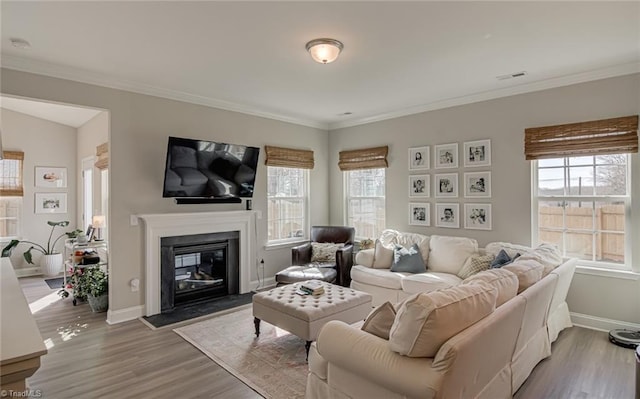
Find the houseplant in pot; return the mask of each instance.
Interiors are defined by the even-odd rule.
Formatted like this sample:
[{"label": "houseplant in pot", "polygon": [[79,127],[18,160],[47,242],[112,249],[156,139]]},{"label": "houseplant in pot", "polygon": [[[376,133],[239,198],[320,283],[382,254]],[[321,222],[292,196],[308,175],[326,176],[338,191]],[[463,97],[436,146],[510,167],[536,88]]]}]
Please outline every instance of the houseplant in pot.
[{"label": "houseplant in pot", "polygon": [[21,244],[31,245],[23,254],[25,261],[30,264],[34,264],[32,251],[40,252],[43,254],[40,265],[43,273],[48,276],[56,275],[62,271],[63,259],[62,254],[56,251],[55,246],[60,239],[76,232],[62,233],[54,239],[54,233],[57,227],[63,228],[69,226],[69,221],[48,221],[47,224],[52,227],[47,241],[46,246],[25,240],[13,240],[6,246],[2,249],[2,257],[9,257],[15,247]]},{"label": "houseplant in pot", "polygon": [[89,303],[93,312],[105,312],[108,308],[108,274],[99,267],[87,267],[82,270],[82,274],[78,277],[78,291],[85,293]]}]

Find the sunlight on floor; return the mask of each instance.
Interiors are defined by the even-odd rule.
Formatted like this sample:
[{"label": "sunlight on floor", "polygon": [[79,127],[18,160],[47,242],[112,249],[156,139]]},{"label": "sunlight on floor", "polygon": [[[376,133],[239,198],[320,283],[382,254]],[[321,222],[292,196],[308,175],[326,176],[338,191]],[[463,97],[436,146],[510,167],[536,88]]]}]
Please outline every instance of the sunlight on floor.
[{"label": "sunlight on floor", "polygon": [[89,325],[86,323],[80,324],[78,323],[74,325],[70,325],[66,327],[58,327],[57,331],[61,338],[63,342],[71,340],[74,337],[78,336],[81,331],[87,329]]},{"label": "sunlight on floor", "polygon": [[54,347],[56,345],[52,342],[54,341],[50,338],[47,338],[44,342],[45,345],[47,350],[48,350]]},{"label": "sunlight on floor", "polygon": [[274,328],[276,337],[281,337],[286,335],[290,335],[291,333],[287,331],[277,327]]},{"label": "sunlight on floor", "polygon": [[56,292],[52,292],[52,293],[29,304],[30,309],[32,314],[34,314],[52,304],[62,299]]}]

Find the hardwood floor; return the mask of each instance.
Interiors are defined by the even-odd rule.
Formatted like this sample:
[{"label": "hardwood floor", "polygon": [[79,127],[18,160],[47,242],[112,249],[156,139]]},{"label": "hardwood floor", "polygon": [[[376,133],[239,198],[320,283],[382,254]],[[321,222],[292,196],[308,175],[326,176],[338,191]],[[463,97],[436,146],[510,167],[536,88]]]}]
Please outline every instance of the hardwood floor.
[{"label": "hardwood floor", "polygon": [[[69,299],[60,300],[41,278],[26,278],[20,280],[26,297],[31,305],[42,335],[50,348],[49,353],[42,358],[42,366],[28,381],[30,388],[42,390],[43,397],[48,399],[69,398],[155,398],[260,398],[260,396],[177,335],[170,328],[153,331],[137,320],[112,326],[105,323],[105,313],[93,314],[86,303],[73,307]],[[513,398],[518,399],[538,399],[542,398],[561,399],[633,399],[635,390],[635,368],[634,351],[612,345],[608,342],[606,333],[576,327],[563,331],[553,346],[553,355],[540,363]]]}]

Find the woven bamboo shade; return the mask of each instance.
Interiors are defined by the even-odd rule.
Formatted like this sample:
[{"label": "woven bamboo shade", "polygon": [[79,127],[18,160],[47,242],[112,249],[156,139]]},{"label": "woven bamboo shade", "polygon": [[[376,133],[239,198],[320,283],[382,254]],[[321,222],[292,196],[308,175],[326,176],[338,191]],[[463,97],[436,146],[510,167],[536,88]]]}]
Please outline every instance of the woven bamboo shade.
[{"label": "woven bamboo shade", "polygon": [[269,166],[286,167],[293,168],[310,169],[314,169],[314,152],[310,150],[304,150],[270,146],[265,146],[266,156],[265,164]]},{"label": "woven bamboo shade", "polygon": [[625,117],[570,124],[525,129],[525,154],[527,160],[573,156],[614,154],[619,153],[633,153],[638,152],[638,115]]},{"label": "woven bamboo shade", "polygon": [[0,196],[23,196],[24,192],[23,187],[23,169],[24,153],[17,151],[3,151],[3,160],[0,160]]},{"label": "woven bamboo shade", "polygon": [[378,147],[363,149],[344,151],[339,152],[339,161],[338,165],[341,171],[377,168],[384,168],[388,167],[387,155],[388,153],[388,146],[381,146],[383,147]]},{"label": "woven bamboo shade", "polygon": [[104,143],[96,147],[96,155],[97,159],[95,163],[95,167],[101,170],[106,169],[108,169],[108,143]]}]

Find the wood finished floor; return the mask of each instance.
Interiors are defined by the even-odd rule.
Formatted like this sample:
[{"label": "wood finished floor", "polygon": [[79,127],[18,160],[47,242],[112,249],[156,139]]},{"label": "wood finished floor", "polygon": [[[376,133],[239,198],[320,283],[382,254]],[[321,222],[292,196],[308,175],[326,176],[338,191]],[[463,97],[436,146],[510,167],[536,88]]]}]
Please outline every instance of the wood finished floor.
[{"label": "wood finished floor", "polygon": [[[27,382],[32,389],[41,389],[45,399],[72,398],[152,398],[156,399],[173,398],[260,398],[260,396],[177,335],[169,328],[152,331],[138,320],[111,326],[105,323],[105,313],[93,314],[86,303],[73,307],[69,299],[57,300],[56,290],[50,290],[41,278],[25,278],[20,280],[27,301],[37,307],[44,306],[34,314],[43,338],[50,345],[49,353],[43,357],[41,367]],[[635,363],[633,351],[615,346],[608,342],[606,333],[575,327],[564,331],[553,345],[553,355],[540,363],[513,398],[518,399],[538,399],[542,398],[565,399],[633,399],[635,390]]]}]

